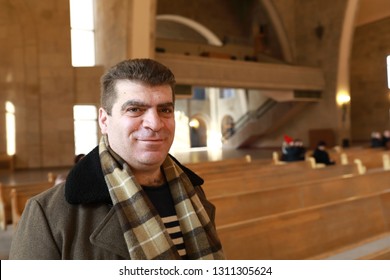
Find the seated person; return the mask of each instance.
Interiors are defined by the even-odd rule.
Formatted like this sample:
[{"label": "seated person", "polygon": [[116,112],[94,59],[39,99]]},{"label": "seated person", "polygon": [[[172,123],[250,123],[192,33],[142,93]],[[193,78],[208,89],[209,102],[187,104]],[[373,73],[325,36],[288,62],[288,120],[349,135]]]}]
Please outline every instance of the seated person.
[{"label": "seated person", "polygon": [[291,141],[287,141],[283,142],[285,143],[282,149],[283,153],[282,154],[282,160],[288,162],[298,161],[305,160],[305,157],[306,149],[303,145],[303,144],[302,140],[298,139],[292,140],[291,138]]},{"label": "seated person", "polygon": [[390,145],[390,130],[386,130],[383,132],[382,141],[382,146],[388,149]]},{"label": "seated person", "polygon": [[282,151],[281,160],[284,161],[292,161],[292,154],[293,140],[294,139],[289,136],[285,135],[284,138],[284,140],[282,144]]},{"label": "seated person", "polygon": [[383,147],[383,142],[382,137],[380,133],[376,131],[375,131],[371,133],[371,137],[370,146],[373,148]]},{"label": "seated person", "polygon": [[303,144],[303,141],[300,139],[295,139],[294,142],[293,153],[293,157],[294,161],[300,161],[305,160],[306,149]]},{"label": "seated person", "polygon": [[322,163],[326,165],[334,165],[335,163],[335,161],[331,160],[327,151],[326,150],[326,143],[323,141],[319,141],[318,145],[317,146],[312,155],[313,158],[315,159],[316,163]]}]

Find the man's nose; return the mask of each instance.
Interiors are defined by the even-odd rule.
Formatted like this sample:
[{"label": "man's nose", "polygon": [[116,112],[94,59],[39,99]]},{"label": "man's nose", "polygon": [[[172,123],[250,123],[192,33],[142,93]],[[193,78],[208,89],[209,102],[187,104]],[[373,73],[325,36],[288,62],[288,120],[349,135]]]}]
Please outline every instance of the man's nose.
[{"label": "man's nose", "polygon": [[163,123],[159,115],[157,110],[153,109],[149,109],[144,115],[143,124],[143,126],[148,128],[154,131],[157,131],[161,129],[163,125]]}]

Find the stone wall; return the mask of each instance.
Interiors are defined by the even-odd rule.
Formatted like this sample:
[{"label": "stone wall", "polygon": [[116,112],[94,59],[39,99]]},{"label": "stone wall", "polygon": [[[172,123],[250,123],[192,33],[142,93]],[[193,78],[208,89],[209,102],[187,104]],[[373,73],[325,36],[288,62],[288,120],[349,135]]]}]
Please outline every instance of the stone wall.
[{"label": "stone wall", "polygon": [[126,58],[128,51],[128,18],[130,5],[129,4],[130,1],[124,0],[112,0],[108,1],[104,0],[95,0],[96,5],[95,10],[96,16],[100,19],[95,21],[96,60],[96,65],[103,65],[107,68]]},{"label": "stone wall", "polygon": [[[337,144],[341,144],[342,138],[340,119],[340,111],[336,104],[336,92],[337,72],[341,33],[346,6],[346,0],[340,1],[316,1],[297,0],[293,1],[288,1],[286,7],[283,1],[276,1],[274,4],[277,14],[280,16],[283,27],[288,32],[289,46],[293,51],[293,63],[297,65],[302,65],[322,68],[325,80],[325,88],[322,93],[322,99],[318,102],[313,103],[308,105],[304,111],[297,115],[285,126],[280,130],[261,139],[257,144],[258,147],[271,147],[280,146],[283,140],[283,135],[286,134],[303,140],[305,145],[309,145],[309,132],[313,129],[325,129],[329,128],[333,130],[337,139]],[[323,34],[321,38],[316,34],[316,29],[320,24],[323,28]]]},{"label": "stone wall", "polygon": [[[0,0],[0,99],[2,118],[0,145],[0,152],[4,153],[6,149],[3,106],[6,101],[10,101],[15,105],[16,125],[16,168],[33,168],[63,166],[70,166],[73,162],[74,153],[73,106],[78,99],[84,102],[95,104],[99,93],[95,86],[88,89],[80,85],[79,89],[83,91],[82,98],[78,98],[78,93],[75,82],[79,75],[71,65],[70,32],[69,0],[17,1]],[[101,72],[82,77],[84,83],[98,83]]]},{"label": "stone wall", "polygon": [[[13,2],[2,0],[0,4],[1,16],[1,33],[0,55],[5,61],[1,65],[1,102],[8,101],[12,102],[16,108],[16,167],[38,167],[52,164],[53,159],[62,161],[70,151],[67,147],[60,144],[61,136],[70,127],[66,120],[68,114],[66,104],[70,105],[73,98],[68,96],[72,86],[72,70],[70,66],[69,29],[69,6],[67,1],[42,1],[38,2],[32,1],[23,1]],[[63,150],[63,154],[54,159],[59,150]]]},{"label": "stone wall", "polygon": [[382,131],[390,128],[389,111],[389,97],[390,91],[387,84],[386,58],[390,53],[390,17],[376,22],[358,27],[355,32],[353,48],[351,59],[351,117],[352,121],[351,128],[352,137],[355,141],[360,142],[368,141],[372,131],[384,132]]}]

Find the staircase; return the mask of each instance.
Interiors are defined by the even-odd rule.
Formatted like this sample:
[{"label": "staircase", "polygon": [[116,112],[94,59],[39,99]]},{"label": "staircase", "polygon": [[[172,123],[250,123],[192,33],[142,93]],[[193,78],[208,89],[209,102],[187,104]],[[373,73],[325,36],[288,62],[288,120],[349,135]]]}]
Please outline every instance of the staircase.
[{"label": "staircase", "polygon": [[235,130],[232,135],[225,137],[224,147],[237,148],[247,148],[254,144],[261,138],[266,135],[276,131],[291,121],[294,117],[296,115],[306,108],[306,106],[312,102],[297,101],[277,102],[272,99],[268,99],[264,104],[254,111],[250,111],[238,120],[235,124]]}]

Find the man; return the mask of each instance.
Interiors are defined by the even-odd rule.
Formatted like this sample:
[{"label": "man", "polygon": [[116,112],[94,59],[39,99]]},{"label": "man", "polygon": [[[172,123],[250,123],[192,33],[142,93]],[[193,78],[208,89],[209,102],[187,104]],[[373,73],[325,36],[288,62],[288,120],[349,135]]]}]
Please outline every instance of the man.
[{"label": "man", "polygon": [[172,157],[168,153],[174,138],[175,127],[174,114],[174,93],[175,77],[169,69],[157,62],[149,59],[135,59],[121,62],[109,70],[102,78],[102,106],[99,110],[99,125],[103,135],[98,147],[85,156],[69,173],[66,182],[30,200],[24,212],[11,246],[10,259],[223,259],[224,257],[214,224],[214,206],[206,198],[201,188],[203,180]]}]

